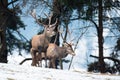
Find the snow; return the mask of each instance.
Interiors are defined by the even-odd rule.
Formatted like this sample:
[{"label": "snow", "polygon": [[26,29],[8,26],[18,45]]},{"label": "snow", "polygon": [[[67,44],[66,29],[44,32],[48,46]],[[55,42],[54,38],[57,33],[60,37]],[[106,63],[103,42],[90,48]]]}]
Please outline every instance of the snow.
[{"label": "snow", "polygon": [[[78,63],[74,63],[74,60],[73,63],[70,70],[68,70],[68,68],[69,64],[64,63],[64,70],[57,69],[53,69],[37,67],[32,67],[31,64],[31,60],[29,61],[24,62],[22,65],[19,65],[20,62],[26,58],[30,58],[31,56],[30,54],[21,56],[17,54],[13,54],[15,55],[9,55],[8,58],[8,64],[6,64],[0,63],[0,80],[120,80],[120,75],[114,75],[106,74],[94,73],[90,72],[92,73],[86,71],[86,66],[85,68],[81,67],[78,66],[81,66],[76,64]],[[43,60],[43,62],[42,61],[44,67],[45,64]],[[71,57],[70,55],[67,57]]]},{"label": "snow", "polygon": [[75,69],[69,70],[71,71],[65,70],[60,70],[45,68],[35,67],[23,65],[6,64],[1,63],[0,64],[0,80],[120,80],[120,76],[119,75],[115,75],[95,73],[91,73],[83,70]]}]

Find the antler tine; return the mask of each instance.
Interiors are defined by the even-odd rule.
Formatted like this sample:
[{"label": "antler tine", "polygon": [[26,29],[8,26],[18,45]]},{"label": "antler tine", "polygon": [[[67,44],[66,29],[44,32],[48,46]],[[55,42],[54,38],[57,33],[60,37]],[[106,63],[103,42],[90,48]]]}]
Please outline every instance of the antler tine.
[{"label": "antler tine", "polygon": [[61,38],[64,40],[62,33],[59,34],[61,34]]},{"label": "antler tine", "polygon": [[[51,21],[53,14],[52,12],[49,17],[45,12],[44,15],[45,13],[45,17],[46,15],[49,20],[49,26],[51,23]],[[55,26],[57,24],[58,20],[58,19],[57,17],[55,23],[50,26]]]},{"label": "antler tine", "polygon": [[51,25],[54,26],[58,23],[58,18],[56,18],[56,20],[54,24]]},{"label": "antler tine", "polygon": [[51,21],[53,14],[49,14],[51,15],[49,16],[45,13],[44,13],[46,17],[47,17],[49,22],[48,25],[52,24],[51,23]]},{"label": "antler tine", "polygon": [[73,37],[71,35],[73,31],[68,30],[68,32],[70,36],[70,40],[69,44],[72,45],[74,45],[73,42],[75,38],[71,38]]},{"label": "antler tine", "polygon": [[59,31],[59,32],[61,36],[61,38],[62,38],[64,43],[62,44],[66,44],[71,46],[75,44],[70,41],[70,42],[65,41],[61,31]]},{"label": "antler tine", "polygon": [[71,46],[75,44],[72,42],[74,39],[75,38],[71,39],[71,33],[73,33],[68,30],[68,32],[70,36],[70,42],[65,41],[63,35],[61,33],[61,36],[63,40],[66,44],[71,45]]},{"label": "antler tine", "polygon": [[61,37],[63,40],[63,42],[69,44],[69,43],[64,40],[62,33],[61,32]]},{"label": "antler tine", "polygon": [[49,26],[51,24],[51,20],[53,15],[52,12],[49,17]]},{"label": "antler tine", "polygon": [[36,12],[34,8],[33,11],[32,9],[30,13],[32,17],[36,19]]},{"label": "antler tine", "polygon": [[34,8],[30,13],[30,14],[36,21],[39,25],[44,25],[44,24],[39,22],[36,16],[36,12]]}]

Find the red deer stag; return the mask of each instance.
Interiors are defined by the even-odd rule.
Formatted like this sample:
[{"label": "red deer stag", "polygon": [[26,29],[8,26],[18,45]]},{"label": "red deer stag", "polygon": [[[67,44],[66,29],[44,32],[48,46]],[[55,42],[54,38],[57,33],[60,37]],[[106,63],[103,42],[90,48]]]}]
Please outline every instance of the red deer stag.
[{"label": "red deer stag", "polygon": [[49,62],[49,68],[52,67],[52,68],[56,68],[55,63],[56,59],[59,59],[64,58],[69,54],[73,55],[74,57],[75,55],[75,54],[73,50],[72,45],[68,43],[64,43],[63,46],[64,47],[60,47],[55,44],[51,43],[50,43],[47,49],[47,54],[46,52],[47,57],[50,61]]},{"label": "red deer stag", "polygon": [[[42,52],[44,52],[46,56],[46,51],[51,38],[53,36],[56,34],[55,29],[58,21],[57,18],[54,24],[50,24],[51,22],[52,15],[48,17],[49,19],[49,24],[48,25],[44,25],[43,23],[44,28],[44,32],[42,34],[33,36],[31,43],[32,47],[31,50],[32,60],[32,64],[30,65],[35,66],[37,66],[36,54],[37,52],[41,55]],[[36,21],[41,24],[36,17],[35,13],[32,12],[31,14],[33,18],[35,18]],[[46,65],[47,67],[47,62]]]}]

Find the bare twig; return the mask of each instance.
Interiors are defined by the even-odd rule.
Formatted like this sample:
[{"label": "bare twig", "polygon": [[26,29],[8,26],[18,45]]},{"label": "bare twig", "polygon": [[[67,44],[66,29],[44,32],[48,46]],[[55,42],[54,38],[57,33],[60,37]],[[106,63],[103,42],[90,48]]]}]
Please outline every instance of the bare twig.
[{"label": "bare twig", "polygon": [[[82,33],[79,37],[74,48],[74,53],[77,48],[77,44],[78,45],[80,39],[88,29],[88,28],[83,32]],[[72,56],[69,66],[68,70],[70,70],[71,66],[74,56]]]}]

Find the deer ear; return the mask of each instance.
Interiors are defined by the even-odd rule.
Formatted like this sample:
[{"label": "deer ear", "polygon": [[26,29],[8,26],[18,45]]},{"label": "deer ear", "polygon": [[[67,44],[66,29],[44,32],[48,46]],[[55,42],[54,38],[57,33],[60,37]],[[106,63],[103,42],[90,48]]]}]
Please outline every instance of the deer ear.
[{"label": "deer ear", "polygon": [[70,42],[69,44],[72,46],[74,46],[74,43]]},{"label": "deer ear", "polygon": [[67,47],[67,43],[65,42],[64,44],[63,42],[63,46]]}]

